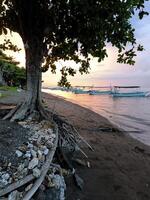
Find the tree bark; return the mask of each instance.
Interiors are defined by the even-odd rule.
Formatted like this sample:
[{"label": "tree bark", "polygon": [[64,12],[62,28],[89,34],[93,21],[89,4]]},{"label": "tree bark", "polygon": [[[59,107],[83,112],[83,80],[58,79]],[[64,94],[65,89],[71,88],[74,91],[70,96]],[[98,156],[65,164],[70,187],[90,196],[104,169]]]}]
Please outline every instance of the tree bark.
[{"label": "tree bark", "polygon": [[10,116],[9,114],[3,119],[9,119],[12,121],[17,121],[22,120],[29,117],[36,115],[37,117],[37,111],[39,115],[40,114],[43,112],[42,106],[41,93],[41,83],[42,75],[41,68],[43,56],[42,47],[42,42],[38,42],[40,41],[35,39],[27,42],[26,42],[25,46],[26,60],[27,80],[27,94],[24,102],[20,105],[19,106]]}]

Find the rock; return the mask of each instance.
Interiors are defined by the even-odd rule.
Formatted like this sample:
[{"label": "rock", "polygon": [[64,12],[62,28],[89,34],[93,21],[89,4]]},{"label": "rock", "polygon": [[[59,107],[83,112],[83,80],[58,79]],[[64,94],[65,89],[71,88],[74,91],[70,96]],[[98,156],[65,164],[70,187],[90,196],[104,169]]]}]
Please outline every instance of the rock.
[{"label": "rock", "polygon": [[38,152],[38,157],[40,161],[42,159],[42,155],[43,155],[42,151],[38,150],[37,154]]},{"label": "rock", "polygon": [[50,149],[46,148],[43,153],[45,154],[43,155],[47,155],[49,151],[49,150]]},{"label": "rock", "polygon": [[26,158],[31,158],[31,152],[29,151],[27,151],[24,156]]},{"label": "rock", "polygon": [[21,152],[25,153],[27,150],[27,146],[25,145],[23,145],[18,148]]},{"label": "rock", "polygon": [[53,129],[49,128],[48,130],[47,128],[47,132],[52,135],[53,135]]},{"label": "rock", "polygon": [[33,176],[37,178],[41,175],[41,171],[37,168],[34,168],[33,171]]},{"label": "rock", "polygon": [[28,146],[29,149],[32,149],[33,148],[33,144],[29,143]]},{"label": "rock", "polygon": [[33,184],[29,184],[31,185],[28,185],[25,189],[26,192],[30,190],[32,188]]},{"label": "rock", "polygon": [[16,150],[16,152],[15,152],[17,155],[17,157],[21,157],[23,154],[20,150]]},{"label": "rock", "polygon": [[22,164],[21,163],[17,169],[17,171],[21,172],[24,168],[25,167],[23,163]]},{"label": "rock", "polygon": [[7,180],[10,178],[10,175],[7,173],[2,175],[2,179]]},{"label": "rock", "polygon": [[46,142],[46,146],[51,149],[52,148],[54,144],[49,140]]},{"label": "rock", "polygon": [[8,162],[8,167],[12,166],[11,165],[11,161],[9,164]]},{"label": "rock", "polygon": [[1,188],[5,187],[8,183],[8,181],[4,179],[0,179],[0,188]]},{"label": "rock", "polygon": [[65,200],[65,196],[64,193],[65,195],[66,185],[64,179],[64,177],[57,174],[55,175],[50,176],[52,177],[52,181],[55,186],[56,187],[52,187],[47,190],[46,191],[46,198],[47,196],[46,200],[50,199],[53,200]]},{"label": "rock", "polygon": [[28,169],[32,169],[36,167],[37,166],[39,161],[38,158],[34,158],[29,162]]},{"label": "rock", "polygon": [[37,157],[37,155],[36,150],[35,152],[32,148],[31,153],[31,154],[33,157]]},{"label": "rock", "polygon": [[8,200],[19,200],[19,193],[16,189],[15,191],[11,192],[8,197]]},{"label": "rock", "polygon": [[56,137],[56,135],[55,134],[51,134],[51,136],[54,140]]}]

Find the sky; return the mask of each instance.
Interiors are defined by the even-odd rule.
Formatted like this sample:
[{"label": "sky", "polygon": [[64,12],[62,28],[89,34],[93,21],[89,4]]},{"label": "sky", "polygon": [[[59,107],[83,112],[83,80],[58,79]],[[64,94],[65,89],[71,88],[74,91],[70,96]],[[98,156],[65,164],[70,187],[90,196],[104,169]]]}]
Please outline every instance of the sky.
[{"label": "sky", "polygon": [[[144,46],[145,51],[138,53],[136,60],[136,64],[133,66],[122,64],[116,63],[117,57],[117,50],[110,45],[107,45],[108,58],[98,64],[97,59],[92,58],[91,63],[91,67],[90,74],[86,75],[82,75],[82,76],[78,74],[74,77],[70,77],[69,80],[72,85],[93,85],[98,86],[103,85],[140,85],[146,87],[150,87],[150,14],[149,16],[145,16],[142,20],[138,20],[137,16],[131,20],[132,24],[135,29],[135,35],[137,42]],[[17,60],[19,61],[21,66],[25,66],[25,56],[23,48],[23,44],[21,39],[17,34],[13,34],[11,40],[18,46],[23,49],[18,53],[13,53],[7,52],[11,55]],[[58,70],[56,75],[51,74],[50,70],[43,74],[44,86],[52,86],[56,85],[60,78],[59,68],[60,69],[62,64],[61,60],[58,64]],[[146,10],[150,13],[150,2],[147,2],[145,5]],[[0,40],[3,40],[5,36],[2,36]],[[69,64],[73,65],[73,62],[69,63]]]}]

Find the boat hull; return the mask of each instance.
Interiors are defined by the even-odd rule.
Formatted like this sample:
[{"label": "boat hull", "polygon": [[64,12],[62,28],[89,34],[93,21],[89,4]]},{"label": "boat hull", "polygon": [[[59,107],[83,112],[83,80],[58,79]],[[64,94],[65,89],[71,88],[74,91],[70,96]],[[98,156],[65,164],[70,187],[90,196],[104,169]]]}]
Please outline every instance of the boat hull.
[{"label": "boat hull", "polygon": [[147,92],[137,92],[135,93],[113,93],[112,96],[115,97],[146,97],[147,96]]},{"label": "boat hull", "polygon": [[89,95],[105,95],[113,93],[110,91],[89,91]]}]

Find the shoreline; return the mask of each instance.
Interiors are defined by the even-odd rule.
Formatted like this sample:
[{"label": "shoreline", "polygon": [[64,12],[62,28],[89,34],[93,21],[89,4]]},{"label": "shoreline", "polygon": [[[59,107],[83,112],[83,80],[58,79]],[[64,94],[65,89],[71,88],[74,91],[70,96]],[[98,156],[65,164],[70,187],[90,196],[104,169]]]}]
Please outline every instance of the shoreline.
[{"label": "shoreline", "polygon": [[[74,185],[72,179],[66,180],[67,187],[66,198],[68,200],[78,200],[76,199],[85,200],[132,200],[150,200],[150,179],[149,181],[150,173],[149,167],[150,165],[150,147],[138,141],[120,130],[119,130],[113,125],[107,119],[100,115],[90,110],[79,105],[58,97],[51,95],[52,94],[43,93],[43,95],[47,108],[51,109],[65,120],[66,120],[73,124],[80,133],[91,145],[95,151],[93,152],[86,148],[84,150],[88,156],[88,160],[90,163],[90,168],[83,166],[75,165],[78,173],[84,181],[84,187],[83,191],[78,190]],[[77,155],[77,158],[81,158],[81,155]],[[11,102],[11,96],[8,101]],[[6,105],[6,99],[5,102]]]}]

